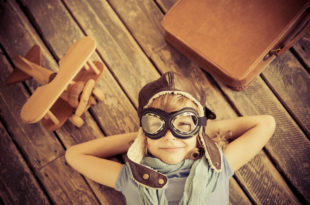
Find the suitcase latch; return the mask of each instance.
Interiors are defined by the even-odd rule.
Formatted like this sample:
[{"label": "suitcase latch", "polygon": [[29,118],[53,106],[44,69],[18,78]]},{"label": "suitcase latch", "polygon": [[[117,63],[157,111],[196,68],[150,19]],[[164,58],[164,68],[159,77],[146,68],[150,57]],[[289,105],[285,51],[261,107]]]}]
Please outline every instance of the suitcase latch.
[{"label": "suitcase latch", "polygon": [[278,53],[283,49],[281,48],[276,48],[278,49],[273,49],[267,53],[263,59],[263,61],[265,61],[270,58],[270,57],[274,55],[277,56],[278,56]]}]

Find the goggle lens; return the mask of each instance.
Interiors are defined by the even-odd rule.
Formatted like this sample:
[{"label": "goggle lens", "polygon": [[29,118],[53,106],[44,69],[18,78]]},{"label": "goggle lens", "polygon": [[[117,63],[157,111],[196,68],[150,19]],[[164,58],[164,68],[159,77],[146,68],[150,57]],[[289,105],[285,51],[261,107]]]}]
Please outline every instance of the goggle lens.
[{"label": "goggle lens", "polygon": [[160,132],[165,126],[165,121],[161,119],[160,118],[160,117],[156,115],[151,113],[148,113],[143,116],[142,115],[141,122],[142,126],[144,131],[149,134],[156,134]]}]

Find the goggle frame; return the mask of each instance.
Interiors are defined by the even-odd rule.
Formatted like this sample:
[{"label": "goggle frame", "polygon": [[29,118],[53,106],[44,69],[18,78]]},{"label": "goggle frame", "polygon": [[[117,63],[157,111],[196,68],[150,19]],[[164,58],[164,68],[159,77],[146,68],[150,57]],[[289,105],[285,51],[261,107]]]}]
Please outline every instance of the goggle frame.
[{"label": "goggle frame", "polygon": [[[149,108],[143,109],[142,114],[140,120],[140,125],[142,128],[146,136],[152,139],[159,139],[164,136],[168,130],[170,130],[174,137],[181,139],[186,139],[190,138],[198,133],[201,127],[206,125],[207,120],[206,116],[201,117],[200,118],[198,113],[194,108],[188,107],[186,107],[182,109],[181,110],[169,113],[166,112],[160,109],[153,108]],[[189,132],[182,132],[175,128],[172,122],[175,119],[183,113],[189,113],[194,115],[197,119],[197,123],[196,128]],[[164,125],[154,133],[150,133],[143,128],[143,117],[146,115],[152,115],[159,118],[159,119],[164,121]]]}]

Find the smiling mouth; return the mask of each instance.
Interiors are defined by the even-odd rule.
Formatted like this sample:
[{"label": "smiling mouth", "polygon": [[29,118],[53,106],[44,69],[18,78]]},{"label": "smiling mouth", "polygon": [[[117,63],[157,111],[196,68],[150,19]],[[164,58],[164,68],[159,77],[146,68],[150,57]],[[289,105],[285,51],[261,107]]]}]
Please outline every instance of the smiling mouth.
[{"label": "smiling mouth", "polygon": [[183,147],[163,147],[165,148],[161,148],[159,149],[167,152],[175,152],[181,150],[179,149],[183,149]]}]

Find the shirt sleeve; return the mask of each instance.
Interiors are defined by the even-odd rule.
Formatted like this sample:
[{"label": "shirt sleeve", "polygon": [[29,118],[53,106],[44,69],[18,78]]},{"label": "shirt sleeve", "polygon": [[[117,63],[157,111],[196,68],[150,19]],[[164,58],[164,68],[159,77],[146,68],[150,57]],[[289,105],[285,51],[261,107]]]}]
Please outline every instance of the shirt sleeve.
[{"label": "shirt sleeve", "polygon": [[226,176],[229,177],[233,176],[234,172],[230,166],[229,163],[226,158],[224,154],[223,155],[223,163],[224,167],[223,165],[223,170]]},{"label": "shirt sleeve", "polygon": [[117,178],[115,185],[115,190],[119,191],[123,191],[126,186],[128,182],[129,179],[130,181],[130,169],[128,165],[129,164],[124,164],[122,167],[120,172]]}]

